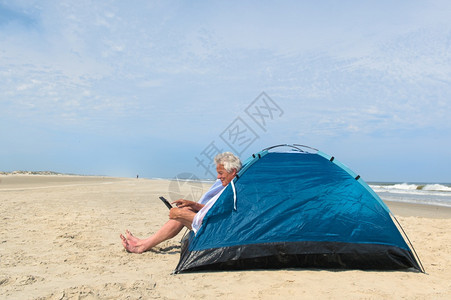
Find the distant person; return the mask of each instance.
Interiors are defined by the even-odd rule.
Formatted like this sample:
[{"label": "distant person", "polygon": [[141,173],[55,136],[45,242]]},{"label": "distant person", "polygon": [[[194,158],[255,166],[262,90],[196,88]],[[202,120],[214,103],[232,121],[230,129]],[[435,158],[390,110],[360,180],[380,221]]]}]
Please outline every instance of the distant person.
[{"label": "distant person", "polygon": [[155,234],[145,239],[140,239],[134,236],[130,231],[126,230],[126,235],[119,234],[123,245],[128,252],[135,253],[141,253],[149,250],[164,241],[174,237],[185,227],[196,232],[202,224],[203,218],[219,197],[222,192],[225,188],[233,179],[240,170],[242,165],[240,159],[231,152],[226,152],[217,155],[214,159],[216,165],[217,179],[207,192],[202,196],[198,202],[181,199],[171,202],[177,206],[172,208],[169,213],[169,221],[162,226]]},{"label": "distant person", "polygon": [[137,180],[139,177],[138,173],[136,176]]}]

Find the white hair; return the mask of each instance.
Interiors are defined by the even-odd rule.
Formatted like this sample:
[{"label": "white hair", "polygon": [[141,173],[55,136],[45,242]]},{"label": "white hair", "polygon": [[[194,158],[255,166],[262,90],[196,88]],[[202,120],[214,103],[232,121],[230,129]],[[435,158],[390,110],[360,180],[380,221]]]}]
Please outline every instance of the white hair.
[{"label": "white hair", "polygon": [[242,165],[240,159],[232,153],[230,152],[219,153],[214,159],[214,162],[218,165],[223,165],[225,170],[230,173],[231,172],[235,169],[237,173],[241,169]]}]

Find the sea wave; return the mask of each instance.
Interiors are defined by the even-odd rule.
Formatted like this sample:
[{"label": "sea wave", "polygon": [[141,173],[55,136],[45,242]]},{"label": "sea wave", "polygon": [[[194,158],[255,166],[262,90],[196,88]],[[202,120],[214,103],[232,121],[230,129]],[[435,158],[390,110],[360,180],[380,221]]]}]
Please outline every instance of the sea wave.
[{"label": "sea wave", "polygon": [[451,192],[451,187],[443,184],[437,184],[439,183],[431,184],[422,184],[402,183],[398,183],[396,184],[370,184],[371,188],[376,189],[382,191],[394,192],[399,191],[403,192],[414,191],[425,191],[446,192]]},{"label": "sea wave", "polygon": [[446,206],[451,206],[451,184],[433,183],[373,183],[369,185],[383,200],[404,202],[428,204]]},{"label": "sea wave", "polygon": [[432,191],[438,191],[451,192],[451,187],[440,184],[427,184],[422,187],[421,190]]}]

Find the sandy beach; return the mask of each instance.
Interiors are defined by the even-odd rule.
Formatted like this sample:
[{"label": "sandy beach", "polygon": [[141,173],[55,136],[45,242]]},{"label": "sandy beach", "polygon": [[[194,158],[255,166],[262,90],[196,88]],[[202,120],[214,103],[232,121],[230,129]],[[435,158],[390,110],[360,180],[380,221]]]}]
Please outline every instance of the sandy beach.
[{"label": "sandy beach", "polygon": [[[179,259],[181,234],[173,240],[165,242],[155,249],[140,255],[127,253],[121,245],[119,235],[129,228],[137,237],[144,237],[153,233],[167,220],[168,210],[157,197],[161,195],[168,196],[174,182],[167,180],[157,180],[82,176],[0,175],[0,298],[7,299],[195,299],[332,299],[336,298],[363,299],[451,299],[451,208],[399,203],[387,203],[407,233],[419,256],[427,274],[411,271],[314,270],[310,269],[260,270],[226,272],[205,272],[171,275]],[[190,185],[180,186],[180,193],[190,194]],[[201,186],[205,192],[208,187],[206,183]]]}]

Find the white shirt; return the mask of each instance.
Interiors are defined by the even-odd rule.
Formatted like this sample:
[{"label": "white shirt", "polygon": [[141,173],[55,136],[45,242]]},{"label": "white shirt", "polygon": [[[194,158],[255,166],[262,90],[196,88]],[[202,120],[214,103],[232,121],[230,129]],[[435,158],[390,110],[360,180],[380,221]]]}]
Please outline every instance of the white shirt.
[{"label": "white shirt", "polygon": [[222,186],[222,182],[219,179],[215,181],[215,182],[210,188],[201,198],[198,202],[199,203],[205,205],[195,216],[192,223],[192,228],[195,233],[199,230],[202,224],[202,221],[204,217],[208,211],[214,204],[224,190],[225,186]]}]

